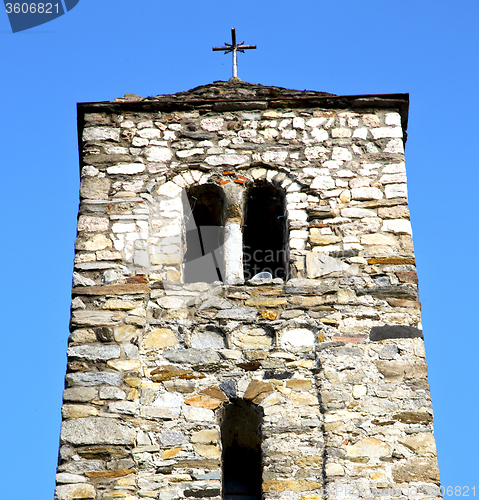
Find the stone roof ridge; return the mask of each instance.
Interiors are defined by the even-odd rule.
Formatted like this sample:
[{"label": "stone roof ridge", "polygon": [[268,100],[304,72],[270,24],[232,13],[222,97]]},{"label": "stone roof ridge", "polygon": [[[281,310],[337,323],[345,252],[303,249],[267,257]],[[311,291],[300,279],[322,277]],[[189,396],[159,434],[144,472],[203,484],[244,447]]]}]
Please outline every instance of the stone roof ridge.
[{"label": "stone roof ridge", "polygon": [[121,98],[116,98],[113,102],[150,101],[177,101],[212,100],[238,100],[273,99],[307,97],[335,97],[335,94],[317,91],[289,89],[276,86],[271,86],[239,81],[214,81],[213,83],[196,87],[187,91],[180,92],[173,94],[163,94],[144,98],[134,94],[127,94]]}]

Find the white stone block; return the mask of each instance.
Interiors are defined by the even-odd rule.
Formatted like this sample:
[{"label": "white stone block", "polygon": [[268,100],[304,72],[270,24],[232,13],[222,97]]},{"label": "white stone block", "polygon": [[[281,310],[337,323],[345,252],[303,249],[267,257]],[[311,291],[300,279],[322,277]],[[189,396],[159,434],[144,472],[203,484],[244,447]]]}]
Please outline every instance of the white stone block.
[{"label": "white stone block", "polygon": [[222,130],[224,123],[224,119],[222,118],[208,118],[201,120],[200,124],[203,129],[211,132],[218,131]]},{"label": "white stone block", "polygon": [[300,129],[304,129],[305,127],[305,122],[304,118],[300,117],[295,117],[293,120],[293,128]]},{"label": "white stone block", "polygon": [[356,208],[345,208],[341,211],[341,215],[342,217],[351,218],[359,218],[372,217],[376,217],[376,213],[374,211],[366,209]]},{"label": "white stone block", "polygon": [[142,128],[144,129],[138,131],[137,135],[142,138],[145,139],[160,139],[162,135],[162,132],[157,128]]},{"label": "white stone block", "polygon": [[387,174],[383,175],[380,179],[380,183],[384,184],[393,184],[406,183],[407,179],[405,173],[400,173],[396,174]]},{"label": "white stone block", "polygon": [[280,343],[282,347],[288,350],[304,350],[305,348],[309,348],[314,345],[315,337],[312,331],[304,328],[294,329],[286,330],[281,333],[280,339]]},{"label": "white stone block", "polygon": [[261,156],[262,160],[267,163],[284,162],[288,156],[288,152],[284,151],[267,151],[261,154]]},{"label": "white stone block", "polygon": [[352,188],[351,193],[352,199],[359,200],[371,200],[375,199],[376,200],[383,198],[383,192],[379,189],[375,187],[360,187],[356,188]]},{"label": "white stone block", "polygon": [[181,194],[182,190],[182,188],[181,188],[173,182],[172,181],[168,181],[160,187],[157,191],[158,195],[166,196],[170,198],[177,197]]},{"label": "white stone block", "polygon": [[313,139],[318,142],[322,142],[328,139],[329,137],[328,133],[326,130],[318,128],[313,128],[313,129],[310,134]]},{"label": "white stone block", "polygon": [[340,147],[334,147],[333,149],[332,156],[332,160],[337,160],[348,161],[352,160],[352,155],[350,151],[346,148]]},{"label": "white stone block", "polygon": [[319,146],[312,146],[314,147],[309,147],[305,148],[304,153],[307,159],[310,160],[321,158],[325,158],[328,152],[328,151],[325,147]]},{"label": "white stone block", "polygon": [[401,118],[398,112],[393,112],[391,113],[386,113],[385,119],[385,123],[386,125],[395,126],[400,126],[401,124]]},{"label": "white stone block", "polygon": [[145,171],[145,165],[141,163],[132,163],[130,164],[120,164],[113,166],[107,168],[108,174],[120,174],[131,175],[139,173]]},{"label": "white stone block", "polygon": [[407,198],[407,185],[405,184],[389,184],[385,186],[385,194],[387,199],[399,197],[406,198]]},{"label": "white stone block", "polygon": [[200,154],[204,154],[204,149],[200,148],[194,148],[192,149],[185,150],[179,151],[177,151],[176,155],[180,158],[184,158]]},{"label": "white stone block", "polygon": [[147,160],[155,162],[164,162],[172,160],[173,154],[169,148],[165,147],[153,146],[149,146],[151,147],[147,147],[145,151]]},{"label": "white stone block", "polygon": [[412,234],[412,231],[410,221],[405,219],[390,219],[392,220],[387,220],[383,222],[382,230],[386,232],[390,232],[402,234]]},{"label": "white stone block", "polygon": [[83,141],[98,140],[112,140],[118,142],[120,138],[120,130],[116,128],[108,127],[89,127],[84,129],[83,134]]},{"label": "white stone block", "polygon": [[351,130],[346,128],[336,128],[331,130],[331,137],[334,138],[347,138],[351,137]]},{"label": "white stone block", "polygon": [[222,155],[208,156],[205,160],[206,163],[213,166],[226,165],[240,165],[249,162],[249,157],[245,155],[233,154],[224,154]]},{"label": "white stone block", "polygon": [[112,226],[112,232],[117,233],[131,233],[136,231],[136,228],[135,223],[114,223]]},{"label": "white stone block", "polygon": [[307,126],[313,128],[319,127],[321,125],[326,121],[326,118],[323,117],[323,118],[314,117],[314,118],[309,119],[306,123]]},{"label": "white stone block", "polygon": [[371,133],[374,139],[391,138],[402,138],[403,133],[401,127],[380,127],[371,129]]},{"label": "white stone block", "polygon": [[403,154],[404,152],[404,145],[402,139],[394,139],[390,141],[389,142],[384,151],[386,153],[392,153]]},{"label": "white stone block", "polygon": [[405,163],[403,162],[399,162],[401,163],[396,163],[388,165],[385,166],[382,171],[383,174],[385,174],[406,173]]},{"label": "white stone block", "polygon": [[319,176],[314,179],[311,185],[311,189],[327,190],[336,188],[335,187],[335,182],[333,178],[329,176],[327,176],[321,175],[323,176]]},{"label": "white stone block", "polygon": [[362,128],[357,128],[353,133],[353,138],[357,138],[361,139],[366,140],[368,131],[368,129],[364,127],[360,127]]}]

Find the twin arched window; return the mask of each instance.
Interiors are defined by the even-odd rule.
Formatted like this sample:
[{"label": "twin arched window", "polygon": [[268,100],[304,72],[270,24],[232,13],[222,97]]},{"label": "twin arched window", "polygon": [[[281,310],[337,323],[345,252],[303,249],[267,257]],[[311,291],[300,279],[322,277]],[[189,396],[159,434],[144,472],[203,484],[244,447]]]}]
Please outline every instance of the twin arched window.
[{"label": "twin arched window", "polygon": [[[206,184],[191,187],[183,199],[185,216],[186,242],[186,252],[184,256],[184,283],[200,282],[227,281],[228,269],[239,265],[231,260],[242,259],[243,265],[238,274],[242,274],[244,279],[250,279],[262,272],[270,273],[273,278],[287,279],[288,270],[286,208],[285,193],[279,188],[265,181],[256,183],[246,191],[243,203],[242,226],[236,231],[231,226],[240,222],[230,222],[230,231],[225,234],[225,228],[228,221],[229,201],[223,190],[215,184]],[[241,248],[232,249],[231,246]]]}]

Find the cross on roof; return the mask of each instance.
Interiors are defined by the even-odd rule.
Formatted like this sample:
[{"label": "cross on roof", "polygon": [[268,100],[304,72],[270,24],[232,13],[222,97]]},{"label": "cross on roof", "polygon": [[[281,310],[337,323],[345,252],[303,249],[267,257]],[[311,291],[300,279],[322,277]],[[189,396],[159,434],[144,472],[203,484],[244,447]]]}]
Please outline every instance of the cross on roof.
[{"label": "cross on roof", "polygon": [[244,41],[239,43],[236,42],[235,28],[231,28],[232,38],[232,44],[225,43],[225,46],[221,47],[213,47],[212,50],[215,51],[225,51],[225,54],[232,52],[233,54],[233,78],[237,78],[237,51],[244,53],[244,49],[256,49],[256,45],[244,45]]}]

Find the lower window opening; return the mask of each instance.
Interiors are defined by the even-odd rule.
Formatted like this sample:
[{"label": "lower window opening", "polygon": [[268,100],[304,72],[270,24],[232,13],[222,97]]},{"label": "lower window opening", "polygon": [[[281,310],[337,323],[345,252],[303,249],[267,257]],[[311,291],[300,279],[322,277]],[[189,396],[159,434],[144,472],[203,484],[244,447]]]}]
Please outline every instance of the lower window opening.
[{"label": "lower window opening", "polygon": [[261,408],[246,401],[240,400],[225,406],[221,426],[221,435],[223,451],[223,496],[223,500],[262,500],[262,477],[261,434],[262,412]]}]

